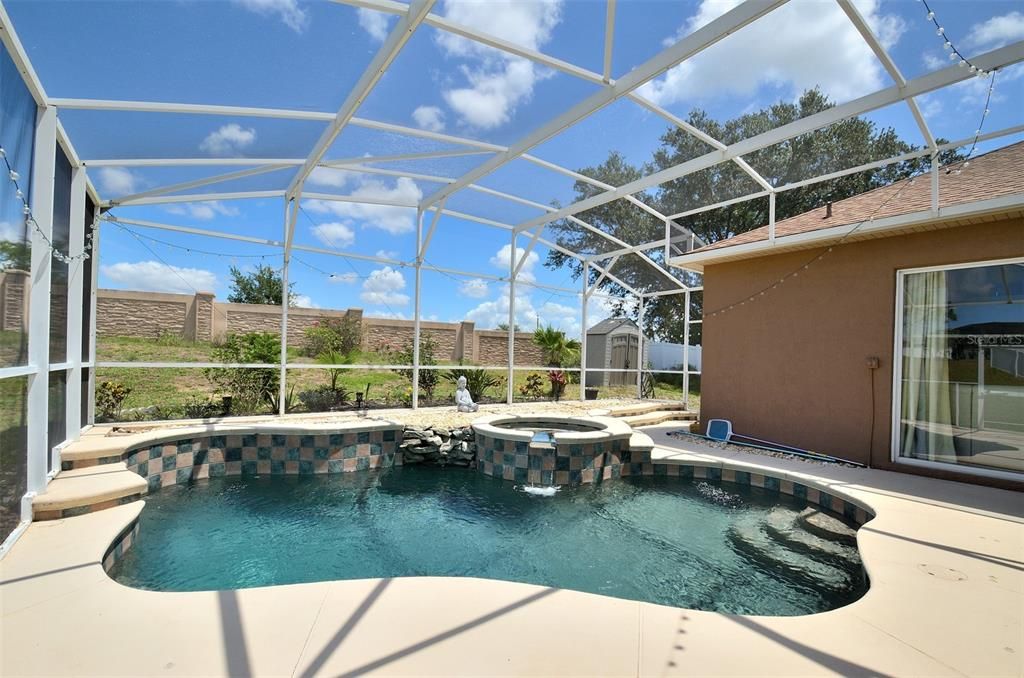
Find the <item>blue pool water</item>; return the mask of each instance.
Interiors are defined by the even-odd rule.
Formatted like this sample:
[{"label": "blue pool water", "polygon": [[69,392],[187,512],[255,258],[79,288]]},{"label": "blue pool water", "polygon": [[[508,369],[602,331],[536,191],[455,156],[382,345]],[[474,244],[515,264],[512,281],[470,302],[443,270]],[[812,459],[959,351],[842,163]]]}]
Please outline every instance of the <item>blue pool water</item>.
[{"label": "blue pool water", "polygon": [[531,496],[502,481],[469,470],[404,467],[386,471],[317,476],[220,478],[162,489],[147,497],[137,542],[110,574],[125,585],[165,591],[215,590],[338,579],[408,576],[472,576],[538,584],[689,608],[748,614],[796,615],[833,609],[857,599],[867,588],[855,547],[821,538],[802,529],[796,517],[804,505],[789,497],[731,485],[715,487],[673,478],[636,478],[560,490],[554,497]]}]

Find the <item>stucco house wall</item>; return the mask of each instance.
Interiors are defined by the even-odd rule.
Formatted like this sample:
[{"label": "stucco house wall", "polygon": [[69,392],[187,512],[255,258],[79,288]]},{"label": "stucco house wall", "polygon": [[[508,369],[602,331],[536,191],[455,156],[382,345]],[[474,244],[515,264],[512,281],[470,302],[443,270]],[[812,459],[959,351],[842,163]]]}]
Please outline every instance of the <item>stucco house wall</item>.
[{"label": "stucco house wall", "polygon": [[[806,270],[756,300],[714,317],[709,314],[768,286],[812,259],[820,248],[708,265],[705,270],[701,424],[713,418],[731,419],[737,432],[847,458],[879,468],[1023,490],[1024,482],[981,477],[951,471],[926,469],[892,462],[890,455],[896,280],[899,269],[982,261],[1024,256],[1024,217],[1014,217],[842,244]],[[881,359],[877,371],[866,367],[869,355]]]}]

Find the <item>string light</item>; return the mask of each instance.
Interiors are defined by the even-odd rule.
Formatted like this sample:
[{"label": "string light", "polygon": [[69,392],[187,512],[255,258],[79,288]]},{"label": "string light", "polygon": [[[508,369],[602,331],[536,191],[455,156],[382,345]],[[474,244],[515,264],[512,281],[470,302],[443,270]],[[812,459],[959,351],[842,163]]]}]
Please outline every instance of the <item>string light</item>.
[{"label": "string light", "polygon": [[949,57],[951,61],[959,60],[959,67],[969,67],[971,73],[981,77],[986,77],[990,73],[970,62],[956,47],[946,34],[946,30],[939,22],[935,12],[928,4],[927,0],[921,0],[926,10],[926,20],[934,24],[936,31],[936,35],[943,39],[943,48],[951,53]]},{"label": "string light", "polygon": [[[935,23],[937,35],[944,38],[944,49],[950,52],[950,60],[959,59],[960,67],[969,67],[971,72],[980,77],[990,77],[984,109],[970,149],[964,159],[958,166],[952,165],[946,168],[946,174],[952,173],[958,175],[970,166],[970,159],[975,152],[987,118],[989,116],[997,69],[986,71],[969,62],[946,35],[944,27],[939,24],[934,11],[928,5],[927,0],[921,0],[927,10],[926,19]],[[897,191],[882,203],[865,219],[857,223],[840,238],[835,245],[830,246],[804,264],[777,281],[740,301],[728,305],[709,313],[704,313],[705,317],[716,317],[765,295],[769,291],[779,287],[789,279],[798,276],[800,270],[805,270],[832,252],[835,246],[843,243],[864,225],[873,222],[876,214],[894,200],[924,172],[923,168],[910,176]]]},{"label": "string light", "polygon": [[958,175],[970,166],[970,159],[973,155],[976,149],[987,119],[991,111],[990,106],[994,90],[994,86],[996,77],[996,71],[992,70],[984,107],[978,126],[975,132],[972,144],[962,163],[957,167],[950,166],[946,170],[946,174],[952,173]]},{"label": "string light", "polygon": [[13,168],[8,160],[6,150],[0,145],[0,156],[6,168],[8,178],[15,188],[15,196],[22,204],[21,210],[27,225],[31,225],[44,241],[53,258],[66,265],[89,259],[93,244],[95,232],[98,228],[102,216],[99,209],[95,210],[94,218],[87,231],[82,252],[72,256],[64,254],[38,224],[33,215],[32,210],[19,184],[20,174]]}]

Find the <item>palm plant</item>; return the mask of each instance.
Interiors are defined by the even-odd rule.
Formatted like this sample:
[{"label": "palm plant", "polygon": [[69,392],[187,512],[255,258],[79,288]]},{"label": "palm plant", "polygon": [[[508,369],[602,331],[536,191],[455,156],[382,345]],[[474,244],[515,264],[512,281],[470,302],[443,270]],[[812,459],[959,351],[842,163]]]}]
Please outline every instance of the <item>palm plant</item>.
[{"label": "palm plant", "polygon": [[533,340],[541,349],[549,367],[560,367],[578,364],[580,357],[581,345],[578,340],[567,338],[564,332],[549,325],[537,329],[534,333]]},{"label": "palm plant", "polygon": [[[319,364],[328,365],[348,365],[353,363],[354,359],[353,353],[344,353],[331,349],[322,351],[317,357],[315,361]],[[343,370],[339,369],[327,369],[331,380],[330,391],[338,391],[337,384],[338,380],[342,374]]]}]

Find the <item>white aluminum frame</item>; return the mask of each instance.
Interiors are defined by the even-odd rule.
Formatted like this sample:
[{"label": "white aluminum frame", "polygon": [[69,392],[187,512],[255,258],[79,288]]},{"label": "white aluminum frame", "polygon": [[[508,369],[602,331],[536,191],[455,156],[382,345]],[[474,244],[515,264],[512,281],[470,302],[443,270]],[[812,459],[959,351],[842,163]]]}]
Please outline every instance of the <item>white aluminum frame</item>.
[{"label": "white aluminum frame", "polygon": [[903,327],[904,279],[907,275],[925,272],[944,271],[1010,264],[1024,264],[1024,257],[1013,257],[934,266],[898,269],[896,277],[893,354],[890,413],[890,461],[896,464],[984,477],[1014,480],[1018,481],[1024,478],[1024,473],[1018,472],[942,462],[903,457],[899,455],[901,421],[900,412],[902,403]]},{"label": "white aluminum frame", "polygon": [[[86,193],[99,209],[216,200],[283,198],[283,229],[281,241],[107,215],[110,222],[266,246],[280,252],[286,286],[293,251],[329,255],[415,269],[414,365],[408,366],[364,366],[378,368],[449,369],[418,364],[422,270],[507,282],[510,287],[508,365],[491,368],[508,370],[508,402],[513,402],[513,372],[547,368],[514,365],[515,291],[518,285],[566,293],[580,299],[583,323],[582,351],[581,372],[580,397],[585,391],[587,302],[607,280],[636,296],[642,309],[650,299],[679,294],[685,299],[683,371],[656,371],[684,374],[684,398],[688,398],[690,369],[688,359],[690,329],[703,320],[690,317],[691,294],[703,288],[680,279],[648,256],[648,251],[663,248],[666,261],[679,266],[681,257],[671,257],[673,244],[687,243],[686,251],[704,243],[675,220],[749,200],[769,198],[769,243],[795,242],[794,236],[775,239],[775,199],[778,193],[964,145],[974,138],[937,145],[914,97],[964,81],[971,74],[954,66],[907,81],[851,0],[835,0],[895,84],[823,112],[728,146],[637,93],[638,87],[781,6],[787,0],[746,0],[616,79],[611,72],[618,2],[606,0],[600,73],[478,31],[431,12],[435,0],[417,0],[410,4],[389,0],[333,0],[338,3],[399,15],[398,21],[336,112],[205,104],[48,97],[0,1],[0,41],[12,57],[39,109],[32,205],[44,234],[51,228],[53,191],[52,148],[61,147],[73,165],[71,255],[83,248],[79,201]],[[425,24],[598,86],[598,90],[513,143],[505,145],[359,117],[355,114],[417,29]],[[302,158],[79,158],[57,115],[58,109],[265,118],[322,123],[326,126],[316,144]],[[216,366],[220,363],[116,363],[95,361],[96,288],[99,267],[95,258],[90,281],[81,279],[81,261],[69,270],[68,362],[51,366],[48,359],[50,259],[41,235],[33,233],[29,362],[24,366],[0,368],[0,379],[28,377],[28,490],[22,515],[31,518],[31,494],[45,490],[47,402],[49,372],[66,368],[68,440],[94,421],[94,401],[90,398],[86,420],[81,422],[81,369],[89,368],[93,387],[96,367],[123,366],[151,368]],[[530,150],[611,103],[625,98],[712,147],[709,153],[621,186],[613,186],[530,154]],[[746,162],[744,155],[814,130],[901,101],[908,106],[926,144],[923,150],[775,187]],[[293,243],[297,214],[302,198],[401,206],[417,210],[417,255],[409,262]],[[443,215],[508,232],[513,252],[507,277],[431,265],[424,258]],[[649,188],[724,162],[734,163],[760,187],[757,192],[665,216],[637,195]],[[480,179],[518,158],[544,169],[598,187],[603,193],[558,209],[477,183]],[[439,183],[443,186],[414,205],[306,191],[306,180],[317,166]],[[86,174],[89,167],[238,167],[234,170],[103,201]],[[325,158],[334,140],[347,125],[453,145],[458,149],[341,159]],[[648,243],[627,243],[576,217],[581,211],[622,198],[665,224],[664,239]],[[581,291],[518,279],[525,258],[538,244],[572,257],[583,265]],[[542,210],[542,215],[514,224],[445,208],[449,197],[466,189]],[[618,248],[590,255],[572,251],[543,237],[544,225],[565,218]],[[953,217],[1024,201],[1022,195],[939,210],[936,164],[933,159],[931,211],[876,222],[871,228],[891,227],[938,215]],[[484,162],[457,178],[392,170],[388,162],[481,155]],[[650,292],[633,287],[612,273],[614,265],[625,255],[636,255],[672,288]],[[236,179],[297,168],[285,190],[186,192]],[[972,63],[987,71],[1024,61],[1024,40],[972,58]],[[280,368],[282,412],[288,369],[353,369],[361,366],[290,365],[287,360],[288,304],[281,311],[281,360],[270,367]],[[82,305],[87,290],[91,309],[89,356],[81,356]],[[986,140],[1024,131],[1024,124],[977,137]],[[529,243],[517,261],[518,234],[529,233]],[[636,368],[638,384],[642,373],[643,337]],[[413,407],[418,407],[418,379],[413,378]],[[99,254],[100,232],[94,234],[93,257]],[[432,210],[429,228],[423,221]],[[590,284],[591,270],[599,277]]]}]

